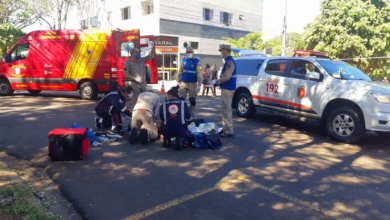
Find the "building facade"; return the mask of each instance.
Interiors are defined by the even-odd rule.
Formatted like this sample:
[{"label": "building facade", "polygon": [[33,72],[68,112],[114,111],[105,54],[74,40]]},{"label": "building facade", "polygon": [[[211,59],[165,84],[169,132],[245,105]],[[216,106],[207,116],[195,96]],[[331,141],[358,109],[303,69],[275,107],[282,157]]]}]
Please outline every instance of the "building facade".
[{"label": "building facade", "polygon": [[185,54],[185,47],[190,46],[194,48],[195,55],[202,60],[202,65],[211,64],[223,65],[218,48],[220,43],[226,43],[225,38],[232,38],[237,39],[251,32],[261,32],[262,28],[263,0],[215,0],[211,1],[205,0],[134,0],[130,1],[120,0],[86,0],[79,3],[78,8],[78,18],[81,28],[92,28],[115,29],[127,30],[128,29],[140,29],[141,35],[151,35],[155,36],[159,71],[161,74],[160,78],[167,80],[174,79],[180,65],[180,61]]}]

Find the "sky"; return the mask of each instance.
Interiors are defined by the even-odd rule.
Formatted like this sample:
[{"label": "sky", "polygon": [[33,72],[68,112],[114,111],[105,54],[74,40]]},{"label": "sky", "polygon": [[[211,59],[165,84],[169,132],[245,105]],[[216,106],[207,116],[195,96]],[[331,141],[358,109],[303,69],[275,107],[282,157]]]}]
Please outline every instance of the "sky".
[{"label": "sky", "polygon": [[270,39],[281,34],[283,29],[283,18],[285,13],[286,5],[285,7],[287,1],[287,32],[297,32],[302,34],[305,26],[312,21],[321,13],[320,6],[321,0],[264,0],[263,7],[263,39],[266,40]]}]

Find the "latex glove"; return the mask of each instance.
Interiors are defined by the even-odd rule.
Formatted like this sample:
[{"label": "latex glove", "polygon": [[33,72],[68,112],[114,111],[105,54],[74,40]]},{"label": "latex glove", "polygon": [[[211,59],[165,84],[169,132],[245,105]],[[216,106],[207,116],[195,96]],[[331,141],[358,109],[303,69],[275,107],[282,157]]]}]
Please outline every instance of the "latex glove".
[{"label": "latex glove", "polygon": [[199,93],[200,91],[200,86],[198,84],[196,88],[196,93]]}]

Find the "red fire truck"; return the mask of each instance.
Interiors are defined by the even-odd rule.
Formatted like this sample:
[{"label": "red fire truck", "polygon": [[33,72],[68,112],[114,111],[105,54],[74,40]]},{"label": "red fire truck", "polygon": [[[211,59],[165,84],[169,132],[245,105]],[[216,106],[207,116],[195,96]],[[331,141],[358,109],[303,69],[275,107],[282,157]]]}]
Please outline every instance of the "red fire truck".
[{"label": "red fire truck", "polygon": [[[80,95],[83,99],[95,99],[99,93],[105,93],[118,88],[118,86],[123,85],[123,69],[125,61],[130,57],[130,49],[134,47],[140,48],[144,56],[153,50],[152,54],[156,55],[154,45],[148,42],[154,42],[153,36],[148,36],[142,37],[138,29],[124,31],[110,30],[62,30],[34,31],[22,37],[9,51],[5,56],[4,61],[0,61],[0,95],[12,95],[15,90],[26,90],[33,94],[37,94],[44,90],[69,91],[79,91]],[[147,66],[149,83],[158,83],[156,57],[155,55],[146,64]]]}]

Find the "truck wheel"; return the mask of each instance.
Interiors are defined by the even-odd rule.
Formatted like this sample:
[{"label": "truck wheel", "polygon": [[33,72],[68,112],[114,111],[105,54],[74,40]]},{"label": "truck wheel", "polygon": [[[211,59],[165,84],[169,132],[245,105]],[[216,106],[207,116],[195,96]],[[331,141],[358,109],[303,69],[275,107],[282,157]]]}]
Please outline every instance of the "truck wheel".
[{"label": "truck wheel", "polygon": [[360,116],[358,112],[352,108],[348,106],[342,106],[344,107],[337,108],[331,111],[327,119],[326,126],[327,132],[330,136],[332,138],[338,141],[346,143],[352,143],[357,141],[362,138],[365,133],[364,123]]},{"label": "truck wheel", "polygon": [[98,94],[98,90],[96,86],[91,82],[85,82],[80,86],[79,91],[80,95],[82,99],[89,100],[95,100],[97,98]]},{"label": "truck wheel", "polygon": [[37,95],[43,90],[28,90],[28,92],[32,95]]},{"label": "truck wheel", "polygon": [[8,96],[13,94],[14,92],[14,91],[11,86],[9,82],[8,81],[4,79],[0,79],[0,95],[3,96]]},{"label": "truck wheel", "polygon": [[236,108],[236,112],[238,116],[246,118],[249,118],[253,116],[255,112],[255,110],[252,98],[251,98],[250,94],[246,93],[243,93],[238,96]]}]

